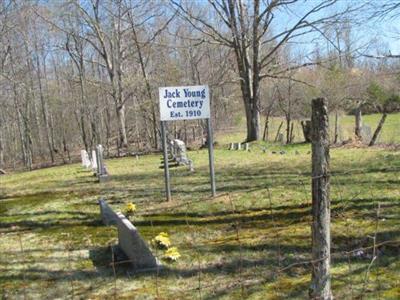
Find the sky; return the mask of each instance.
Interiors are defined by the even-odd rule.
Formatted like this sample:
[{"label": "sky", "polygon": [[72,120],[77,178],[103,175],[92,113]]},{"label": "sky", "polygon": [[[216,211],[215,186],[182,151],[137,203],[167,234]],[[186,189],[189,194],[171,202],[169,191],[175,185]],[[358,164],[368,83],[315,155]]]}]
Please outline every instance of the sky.
[{"label": "sky", "polygon": [[[360,48],[360,53],[371,55],[386,54],[388,53],[400,55],[400,8],[398,8],[398,17],[394,14],[390,14],[383,18],[371,18],[372,11],[370,7],[366,6],[367,2],[362,0],[339,0],[336,4],[310,16],[309,20],[316,20],[328,14],[333,14],[344,9],[348,6],[351,8],[359,8],[350,14],[350,20],[357,21],[356,25],[352,25],[351,35],[354,44],[354,48]],[[305,0],[290,5],[288,10],[281,10],[277,12],[274,20],[273,27],[276,31],[289,28],[302,16],[313,7],[321,2],[316,0]],[[295,41],[300,43],[296,47],[298,52],[311,53],[318,43],[326,48],[327,42],[320,33],[313,33],[297,38]],[[374,0],[373,2],[378,8],[386,2],[386,0]]]}]

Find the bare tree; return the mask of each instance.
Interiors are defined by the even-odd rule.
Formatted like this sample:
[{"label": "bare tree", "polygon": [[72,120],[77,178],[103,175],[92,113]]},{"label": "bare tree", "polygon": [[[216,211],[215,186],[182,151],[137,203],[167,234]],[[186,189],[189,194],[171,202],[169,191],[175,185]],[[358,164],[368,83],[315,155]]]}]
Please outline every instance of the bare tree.
[{"label": "bare tree", "polygon": [[[331,19],[340,17],[344,12],[329,14],[323,17],[314,18],[314,16],[334,5],[336,1],[332,0],[313,2],[311,6],[305,5],[306,9],[291,16],[296,20],[285,29],[279,30],[273,26],[276,15],[280,9],[290,9],[297,1],[273,0],[261,3],[259,0],[247,1],[222,0],[218,1],[209,0],[209,4],[213,9],[213,16],[202,13],[201,7],[197,7],[197,12],[178,1],[170,0],[174,7],[179,10],[181,14],[196,30],[200,31],[209,42],[215,42],[233,49],[235,54],[243,101],[246,113],[247,127],[247,141],[259,140],[260,114],[260,83],[263,78],[283,77],[287,67],[279,64],[279,50],[291,40],[301,35],[305,35],[321,24]],[[310,64],[304,63],[291,68],[297,68]],[[218,21],[212,21],[213,17]]]}]

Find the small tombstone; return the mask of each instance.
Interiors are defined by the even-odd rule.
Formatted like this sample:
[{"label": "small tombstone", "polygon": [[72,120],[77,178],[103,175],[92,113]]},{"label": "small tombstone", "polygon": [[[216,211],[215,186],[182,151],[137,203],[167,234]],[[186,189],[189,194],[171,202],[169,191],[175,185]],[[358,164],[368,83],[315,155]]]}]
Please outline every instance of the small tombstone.
[{"label": "small tombstone", "polygon": [[81,155],[82,167],[85,167],[86,165],[85,157],[86,159],[85,154],[86,151],[85,150],[81,150]]},{"label": "small tombstone", "polygon": [[246,152],[250,151],[250,147],[249,143],[245,143],[245,151],[248,151]]},{"label": "small tombstone", "polygon": [[186,146],[184,142],[178,139],[173,140],[175,156],[175,161],[180,165],[186,165],[188,166],[190,171],[194,171],[193,163],[187,156],[187,151]]},{"label": "small tombstone", "polygon": [[283,133],[279,133],[278,136],[278,137],[277,141],[281,143],[283,142],[284,138],[284,137]]},{"label": "small tombstone", "polygon": [[88,154],[86,150],[81,150],[82,167],[87,168],[85,169],[90,169],[91,165],[91,162],[89,158]]},{"label": "small tombstone", "polygon": [[372,134],[371,127],[367,125],[363,125],[361,129],[362,139],[367,142],[369,142],[372,138]]},{"label": "small tombstone", "polygon": [[99,180],[99,182],[101,182],[105,181],[108,177],[108,173],[106,168],[104,164],[103,157],[103,149],[102,145],[97,145],[96,148],[97,166],[97,176]]},{"label": "small tombstone", "polygon": [[194,168],[192,160],[189,160],[189,168],[190,172],[194,172]]},{"label": "small tombstone", "polygon": [[286,152],[282,150],[283,151],[278,152],[282,155],[286,154]]},{"label": "small tombstone", "polygon": [[169,152],[171,157],[169,158],[175,159],[176,156],[174,144],[174,141],[169,141],[168,146]]},{"label": "small tombstone", "polygon": [[230,150],[234,150],[234,143],[230,143],[229,151]]},{"label": "small tombstone", "polygon": [[239,143],[241,142],[237,143],[237,150],[241,150],[241,143]]},{"label": "small tombstone", "polygon": [[92,155],[91,166],[92,170],[96,175],[97,169],[97,160],[96,151],[94,150],[92,150]]},{"label": "small tombstone", "polygon": [[176,139],[174,141],[174,146],[176,157],[177,162],[179,163],[183,163],[187,161],[187,152],[185,143],[182,140]]}]

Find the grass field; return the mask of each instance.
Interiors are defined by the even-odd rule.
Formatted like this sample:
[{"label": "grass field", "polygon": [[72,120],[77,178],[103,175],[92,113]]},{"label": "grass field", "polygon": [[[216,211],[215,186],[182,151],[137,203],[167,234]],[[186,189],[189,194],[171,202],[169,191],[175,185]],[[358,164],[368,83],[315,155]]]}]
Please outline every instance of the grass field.
[{"label": "grass field", "polygon": [[[288,146],[270,145],[268,153],[263,153],[258,144],[253,144],[251,153],[225,150],[222,146],[215,151],[218,198],[210,199],[207,150],[193,151],[188,154],[195,164],[195,172],[191,173],[183,167],[171,169],[173,202],[164,203],[163,171],[159,169],[160,155],[143,156],[138,160],[131,158],[106,160],[111,177],[107,183],[99,184],[90,172],[84,171],[78,164],[0,176],[0,294],[3,299],[196,299],[307,299],[310,277],[310,224],[311,220],[310,167],[310,145],[301,144]],[[336,299],[400,299],[400,152],[375,148],[350,149],[336,148],[331,150],[332,246],[332,278],[333,292]],[[182,256],[176,263],[163,262],[166,268],[158,273],[134,274],[128,265],[117,265],[115,275],[110,264],[112,254],[109,246],[117,243],[116,228],[101,225],[97,200],[103,196],[116,210],[124,210],[127,203],[134,202],[139,209],[131,218],[144,238],[149,241],[162,231],[169,233],[173,246],[177,246]],[[284,149],[286,154],[272,154],[270,149]],[[377,258],[372,262],[374,239]],[[163,251],[153,250],[162,259]],[[232,135],[227,141],[238,141]],[[221,146],[225,139],[219,137]]]},{"label": "grass field", "polygon": [[[400,143],[400,113],[392,113],[394,114],[389,114],[383,127],[382,131],[377,140],[378,143],[383,143],[387,144]],[[339,126],[338,138],[339,142],[345,141],[354,136],[354,128],[355,120],[354,116],[346,115],[339,116]],[[244,129],[240,130],[235,130],[235,132],[227,135],[223,133],[218,136],[218,141],[224,144],[231,142],[237,142],[242,141],[246,138],[245,125],[245,120],[240,120],[238,125]],[[364,126],[369,126],[373,135],[381,116],[380,114],[372,114],[368,115],[363,115],[362,122]],[[269,140],[274,141],[278,129],[280,124],[283,120],[282,118],[271,118],[270,123],[270,131]],[[294,121],[294,128],[293,132],[295,137],[294,142],[300,142],[304,141],[301,125],[299,121]],[[334,138],[334,117],[333,114],[330,118],[331,137]],[[286,126],[284,122],[280,132],[286,137]],[[265,120],[261,120],[263,128]],[[363,142],[368,143],[368,139]]]}]

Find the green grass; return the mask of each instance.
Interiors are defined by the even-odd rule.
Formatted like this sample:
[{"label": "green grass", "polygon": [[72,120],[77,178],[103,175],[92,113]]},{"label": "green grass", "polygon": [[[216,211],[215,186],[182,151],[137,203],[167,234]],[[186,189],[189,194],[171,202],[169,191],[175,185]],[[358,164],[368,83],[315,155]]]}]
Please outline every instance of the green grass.
[{"label": "green grass", "polygon": [[[377,140],[377,143],[383,143],[387,144],[400,143],[400,113],[394,113],[388,115],[384,125],[382,131]],[[355,120],[354,116],[344,115],[339,117],[338,125],[339,124],[338,136],[339,142],[347,140],[354,136],[354,128]],[[228,136],[224,133],[217,135],[218,142],[225,144],[232,142],[241,142],[246,138],[245,123],[244,118],[240,123],[242,128],[240,131],[236,127]],[[370,115],[364,115],[362,119],[363,125],[370,126],[372,134],[375,130],[381,117],[381,114],[372,114]],[[270,129],[269,140],[274,142],[280,123],[284,120],[281,118],[271,118],[270,123]],[[300,142],[304,141],[301,125],[299,121],[295,121],[293,133],[295,142]],[[334,115],[330,115],[330,133],[332,140],[334,136]],[[284,123],[280,131],[286,138],[286,124]],[[265,121],[263,118],[261,121],[263,130]],[[364,142],[368,143],[369,139]]]},{"label": "green grass", "polygon": [[[195,172],[191,173],[184,167],[171,169],[173,202],[169,204],[164,203],[164,184],[159,155],[144,156],[137,160],[130,158],[107,160],[106,164],[111,174],[110,181],[99,185],[93,176],[78,164],[0,176],[0,294],[5,299],[46,299],[63,298],[96,299],[114,298],[125,299],[305,299],[310,281],[310,265],[304,262],[310,260],[310,146],[304,144],[287,146],[267,145],[269,150],[266,154],[261,151],[261,144],[252,144],[252,153],[224,150],[225,146],[215,149],[217,187],[220,198],[210,199],[207,152],[203,150],[188,153],[195,164]],[[397,299],[400,295],[400,152],[379,149],[338,149],[331,150],[332,246],[332,287],[336,299],[353,299],[365,294],[364,299]],[[97,200],[103,196],[115,210],[123,210],[128,201],[136,203],[139,211],[131,218],[145,239],[149,241],[161,231],[169,232],[173,245],[177,246],[183,257],[175,263],[163,262],[167,268],[159,274],[134,274],[127,265],[117,265],[115,278],[111,265],[110,245],[117,244],[116,228],[101,225]],[[346,251],[372,246],[375,232],[379,251],[378,258],[367,272],[373,250],[369,247],[362,256],[347,255]],[[285,149],[286,155],[270,154],[272,149]],[[376,215],[378,202],[380,206],[377,231]],[[231,137],[225,141],[236,141],[236,137]],[[154,251],[161,257],[162,251]]]}]

